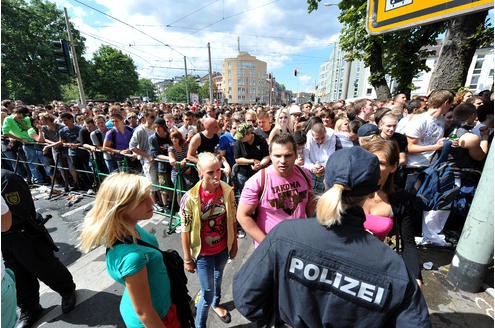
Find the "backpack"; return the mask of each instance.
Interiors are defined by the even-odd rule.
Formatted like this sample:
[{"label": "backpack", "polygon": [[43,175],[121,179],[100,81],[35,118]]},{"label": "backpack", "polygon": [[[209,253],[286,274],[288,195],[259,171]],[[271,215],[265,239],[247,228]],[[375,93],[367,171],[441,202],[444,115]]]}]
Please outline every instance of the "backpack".
[{"label": "backpack", "polygon": [[[188,280],[184,270],[184,262],[182,258],[176,250],[170,249],[166,251],[163,251],[156,247],[138,238],[136,242],[140,245],[158,250],[162,255],[164,263],[166,267],[170,282],[172,303],[175,304],[178,317],[182,328],[190,328],[194,327],[194,320],[191,307],[192,303],[192,299],[188,292],[187,284]],[[125,242],[117,240],[114,245],[125,243],[132,243],[132,241],[126,238]]]},{"label": "backpack", "polygon": [[459,191],[459,187],[455,185],[454,169],[452,163],[447,162],[447,158],[449,153],[452,141],[444,141],[442,151],[438,159],[429,167],[420,173],[418,179],[422,182],[416,194],[417,197],[422,204],[425,211],[434,210],[449,210]]}]

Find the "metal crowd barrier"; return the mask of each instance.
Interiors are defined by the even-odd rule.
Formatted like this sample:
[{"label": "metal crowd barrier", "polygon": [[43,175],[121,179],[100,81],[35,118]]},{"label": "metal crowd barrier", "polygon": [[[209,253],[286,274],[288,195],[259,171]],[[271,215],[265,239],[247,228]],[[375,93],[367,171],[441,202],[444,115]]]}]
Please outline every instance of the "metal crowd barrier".
[{"label": "metal crowd barrier", "polygon": [[[181,224],[179,216],[173,214],[178,211],[178,206],[176,202],[179,192],[181,195],[186,194],[187,190],[182,189],[182,172],[179,164],[176,165],[177,174],[175,179],[172,183],[173,187],[164,186],[155,184],[152,185],[159,189],[172,192],[172,197],[170,211],[169,213],[164,212],[154,211],[156,213],[164,216],[170,218],[167,233],[169,234],[174,233],[177,227]],[[83,150],[89,153],[90,160],[92,164],[92,171],[75,169],[76,172],[84,174],[89,174],[93,176],[93,186],[96,191],[104,178],[110,174],[101,172],[96,155],[96,153],[103,153],[106,151],[99,149],[92,151],[82,147],[78,147],[77,149]],[[47,163],[31,163],[20,159],[19,152],[17,149],[16,155],[16,159],[6,157],[2,151],[2,160],[15,162],[14,168],[14,172],[17,172],[20,163],[33,164],[40,166],[48,165],[53,169],[53,174],[56,174],[57,170],[69,170],[69,167],[64,167],[59,165],[60,155],[56,156],[54,166]],[[128,162],[133,155],[131,154],[123,154],[122,172],[128,172]],[[55,183],[55,179],[52,179],[49,192],[48,199],[52,199],[54,195]],[[47,143],[31,142],[26,144],[43,146],[50,145]],[[195,169],[196,171],[196,165],[188,162],[186,165]],[[155,161],[168,162],[167,160],[155,159]]]}]

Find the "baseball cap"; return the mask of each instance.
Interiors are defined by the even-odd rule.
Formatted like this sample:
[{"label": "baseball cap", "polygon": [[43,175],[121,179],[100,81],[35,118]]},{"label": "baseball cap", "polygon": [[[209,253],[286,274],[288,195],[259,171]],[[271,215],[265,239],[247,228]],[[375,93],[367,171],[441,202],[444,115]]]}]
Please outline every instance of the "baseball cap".
[{"label": "baseball cap", "polygon": [[332,187],[335,183],[346,187],[342,195],[353,196],[364,196],[374,192],[379,189],[378,183],[380,176],[380,170],[379,161],[377,157],[360,147],[355,146],[350,148],[345,148],[334,153],[330,156],[326,164],[325,178],[325,182],[328,187]]},{"label": "baseball cap", "polygon": [[236,132],[233,139],[240,140],[250,133],[252,129],[252,125],[251,125],[247,123],[242,123],[238,125],[237,128]]},{"label": "baseball cap", "polygon": [[292,104],[289,109],[289,113],[290,115],[300,113],[302,113],[300,109],[300,106],[296,105],[297,104]]},{"label": "baseball cap", "polygon": [[377,126],[373,124],[367,123],[366,123],[359,128],[357,133],[358,135],[358,137],[365,137],[374,135],[378,135],[381,133],[380,132]]}]

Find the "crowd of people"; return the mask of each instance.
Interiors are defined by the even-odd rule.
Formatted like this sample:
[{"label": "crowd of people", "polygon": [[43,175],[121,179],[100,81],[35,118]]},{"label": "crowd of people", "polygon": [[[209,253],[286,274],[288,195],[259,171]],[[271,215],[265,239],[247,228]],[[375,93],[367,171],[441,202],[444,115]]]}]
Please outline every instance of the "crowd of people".
[{"label": "crowd of people", "polygon": [[[201,288],[195,325],[204,328],[210,307],[224,323],[230,321],[230,313],[220,305],[222,273],[227,260],[237,255],[237,239],[248,234],[253,240],[256,251],[239,273],[234,284],[234,300],[241,313],[253,320],[284,322],[292,326],[318,326],[353,320],[343,309],[338,318],[325,312],[323,307],[330,304],[341,307],[343,300],[348,300],[348,313],[375,314],[368,319],[375,324],[416,322],[413,326],[427,326],[428,316],[421,294],[422,278],[415,236],[421,236],[423,245],[448,246],[458,238],[479,180],[493,134],[493,94],[485,91],[476,96],[464,89],[456,94],[448,90],[434,90],[427,97],[415,96],[409,101],[403,93],[388,101],[362,99],[351,102],[289,104],[282,106],[143,103],[89,103],[83,108],[56,102],[46,106],[29,106],[9,100],[2,101],[2,164],[14,170],[27,181],[37,184],[55,182],[66,188],[90,192],[99,188],[95,205],[86,217],[82,237],[83,250],[102,245],[108,247],[107,266],[112,277],[126,287],[120,311],[128,327],[177,321],[177,313],[170,299],[170,282],[166,279],[158,281],[163,273],[163,264],[157,264],[155,251],[130,245],[115,245],[116,240],[143,239],[148,243],[157,244],[136,222],[151,217],[153,211],[170,212],[175,198],[169,188],[179,185],[182,192],[177,193],[185,271],[197,272]],[[430,210],[422,208],[415,195],[420,183],[418,177],[433,162],[446,140],[450,140],[449,160],[455,167],[456,183],[462,190],[449,208]],[[284,300],[295,293],[309,300],[316,294],[321,312],[308,313],[308,308]],[[358,254],[360,246],[367,249],[359,267],[345,261],[345,254]],[[347,289],[341,279],[359,284],[359,292]],[[99,187],[98,173],[110,174]],[[391,312],[393,316],[376,316],[377,310]],[[389,281],[381,278],[390,275],[391,267],[396,276]],[[398,262],[390,247],[402,256],[403,261]],[[159,295],[154,289],[156,283],[163,287]],[[352,235],[353,245],[343,242]],[[115,268],[123,266],[129,269],[124,272]],[[293,220],[314,217],[318,220]],[[313,292],[301,290],[315,287]]]}]

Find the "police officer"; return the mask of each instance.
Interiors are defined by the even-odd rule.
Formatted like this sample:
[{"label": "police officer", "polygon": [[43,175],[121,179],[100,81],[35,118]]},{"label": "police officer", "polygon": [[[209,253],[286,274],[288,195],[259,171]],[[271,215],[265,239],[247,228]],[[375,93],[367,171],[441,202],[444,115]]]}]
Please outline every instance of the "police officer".
[{"label": "police officer", "polygon": [[36,220],[36,212],[34,202],[28,186],[21,176],[2,168],[1,173],[2,188],[1,193],[6,202],[12,214],[12,227],[6,232],[2,232],[2,239],[1,248],[6,267],[12,269],[15,275],[17,292],[17,304],[20,309],[20,315],[17,327],[31,327],[41,316],[43,309],[39,302],[39,279],[62,296],[62,312],[67,313],[75,307],[76,300],[75,285],[71,274],[54,254],[54,250],[58,250],[45,227]]},{"label": "police officer", "polygon": [[309,220],[291,220],[280,223],[271,231],[236,275],[233,284],[233,295],[236,308],[248,319],[288,325],[294,327],[401,327],[430,327],[428,311],[425,301],[416,282],[409,274],[401,257],[364,229],[365,216],[361,206],[369,195],[378,189],[380,170],[379,159],[359,146],[341,150],[331,155],[326,165],[325,182],[330,187],[319,200],[317,206],[317,218]]}]

